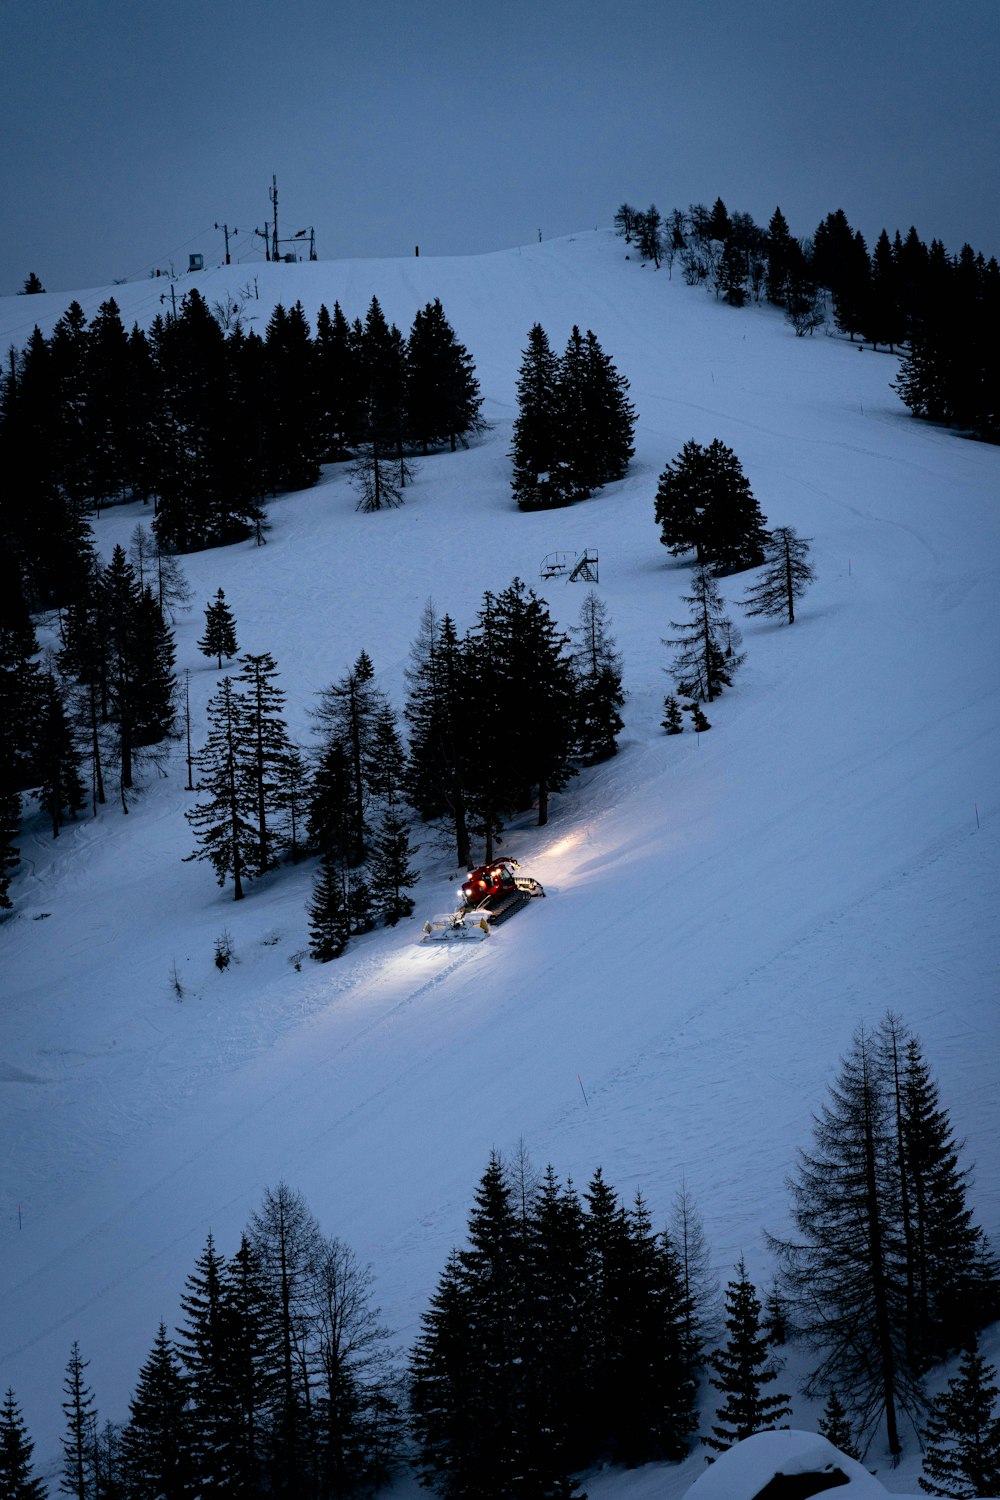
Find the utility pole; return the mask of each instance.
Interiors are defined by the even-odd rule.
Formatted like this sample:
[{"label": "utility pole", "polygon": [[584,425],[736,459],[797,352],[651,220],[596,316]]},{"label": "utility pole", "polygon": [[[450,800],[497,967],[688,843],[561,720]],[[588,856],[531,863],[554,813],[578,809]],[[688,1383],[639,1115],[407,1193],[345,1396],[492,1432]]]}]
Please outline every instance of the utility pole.
[{"label": "utility pole", "polygon": [[239,233],[238,228],[234,228],[231,232],[227,224],[223,224],[215,223],[215,229],[223,231],[225,238],[225,264],[230,266],[231,262],[229,248],[229,240],[230,232],[235,237]]},{"label": "utility pole", "polygon": [[270,244],[270,234],[266,226],[262,229],[255,228],[253,232],[253,236],[262,238],[264,242],[265,254],[266,261],[271,261]]},{"label": "utility pole", "polygon": [[270,197],[273,207],[273,237],[272,258],[276,263],[279,259],[278,209],[278,196],[276,180],[276,175],[272,175],[272,187],[270,191]]},{"label": "utility pole", "polygon": [[310,261],[313,262],[317,260],[317,257],[315,247],[315,230],[312,226],[310,229]]}]

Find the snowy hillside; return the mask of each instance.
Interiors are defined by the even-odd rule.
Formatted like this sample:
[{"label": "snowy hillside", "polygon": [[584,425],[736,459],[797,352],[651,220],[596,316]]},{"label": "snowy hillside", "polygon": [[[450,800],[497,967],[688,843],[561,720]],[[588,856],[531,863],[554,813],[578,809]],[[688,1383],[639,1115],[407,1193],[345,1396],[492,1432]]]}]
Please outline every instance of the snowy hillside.
[{"label": "snowy hillside", "polygon": [[[205,604],[222,585],[237,618],[241,650],[275,655],[294,733],[308,744],[314,696],[366,650],[399,709],[410,642],[427,598],[466,628],[483,596],[519,576],[541,593],[564,629],[576,624],[584,588],[538,579],[545,553],[594,547],[629,695],[619,756],[573,781],[540,831],[527,818],[503,843],[549,891],[486,943],[448,950],[417,946],[420,921],[451,904],[457,870],[423,833],[415,919],[359,940],[329,966],[302,960],[313,862],[267,877],[238,905],[189,854],[182,746],[126,819],[114,805],[51,840],[41,818],[28,822],[11,919],[0,925],[0,1284],[0,1388],[14,1386],[43,1461],[58,1454],[61,1382],[71,1342],[79,1339],[102,1415],[120,1419],[160,1318],[175,1322],[178,1294],[209,1229],[228,1253],[268,1183],[298,1187],[321,1223],[373,1263],[385,1318],[409,1341],[450,1248],[461,1240],[472,1192],[493,1146],[510,1153],[522,1137],[536,1163],[585,1184],[596,1166],[629,1199],[640,1186],[659,1224],[683,1178],[697,1201],[722,1280],[742,1251],[752,1277],[771,1275],[760,1231],[785,1227],[785,1176],[855,1028],[894,1007],[922,1039],[958,1133],[977,1165],[973,1204],[986,1233],[1000,1239],[1000,1118],[997,932],[1000,732],[1000,451],[913,422],[889,388],[896,360],[820,334],[800,341],[773,310],[736,311],[625,258],[622,241],[601,232],[482,257],[233,267],[195,278],[209,304],[249,291],[248,313],[262,332],[276,300],[363,316],[373,294],[403,330],[433,296],[474,358],[492,430],[468,451],[422,460],[403,510],[360,516],[344,470],[329,468],[318,488],[271,503],[269,540],[183,558],[195,606],[177,619],[178,671],[190,667],[195,746],[220,675],[197,650]],[[711,733],[667,738],[659,728],[671,620],[683,619],[690,572],[661,547],[652,512],[657,476],[686,440],[720,438],[736,451],[768,521],[810,537],[817,578],[793,627],[746,623],[747,665],[710,713]],[[511,505],[508,457],[520,352],[535,320],[561,350],[573,324],[591,328],[630,385],[640,420],[628,479],[567,510],[521,515]],[[113,294],[127,326],[160,313],[165,283],[146,281],[78,295],[88,317]],[[0,300],[1,344],[24,343],[36,318],[47,332],[69,296]],[[697,1454],[678,1473],[587,1482],[591,1496],[680,1495],[704,1466]],[[95,529],[105,553],[151,516],[137,505],[106,513]],[[212,947],[227,929],[239,963],[220,975]],[[914,1444],[888,1488],[916,1491]],[[747,577],[722,580],[729,601],[742,597]]]}]

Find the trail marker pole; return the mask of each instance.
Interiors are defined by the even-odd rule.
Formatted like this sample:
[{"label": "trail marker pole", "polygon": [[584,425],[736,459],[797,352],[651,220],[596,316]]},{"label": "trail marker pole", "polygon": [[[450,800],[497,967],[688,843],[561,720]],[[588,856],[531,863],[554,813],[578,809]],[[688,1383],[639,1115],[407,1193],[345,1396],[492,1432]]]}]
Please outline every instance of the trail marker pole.
[{"label": "trail marker pole", "polygon": [[581,1076],[578,1073],[578,1080],[584,1099],[585,1105],[589,1106],[589,1100],[588,1100]]},{"label": "trail marker pole", "polygon": [[980,829],[980,822],[978,810],[978,805],[974,802],[974,807],[976,820],[977,830]]}]

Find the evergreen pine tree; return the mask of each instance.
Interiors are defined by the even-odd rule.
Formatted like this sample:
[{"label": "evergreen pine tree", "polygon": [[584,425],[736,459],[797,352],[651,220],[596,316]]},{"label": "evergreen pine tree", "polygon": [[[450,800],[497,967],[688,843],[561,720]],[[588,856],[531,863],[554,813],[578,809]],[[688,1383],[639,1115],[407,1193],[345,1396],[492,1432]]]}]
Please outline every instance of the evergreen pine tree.
[{"label": "evergreen pine tree", "polygon": [[[451,1260],[413,1359],[413,1398],[418,1440],[425,1472],[446,1496],[477,1494],[488,1500],[517,1496],[568,1497],[573,1489],[541,1425],[542,1402],[533,1377],[526,1227],[516,1211],[502,1163],[494,1153],[480,1183],[468,1224],[469,1245]],[[456,1347],[459,1327],[472,1357],[463,1360]],[[454,1378],[460,1370],[462,1385]]]},{"label": "evergreen pine tree", "polygon": [[371,791],[368,769],[371,754],[373,726],[386,699],[374,681],[374,667],[366,652],[362,651],[348,673],[321,693],[315,716],[328,746],[335,742],[342,747],[347,766],[348,784],[344,818],[345,856],[352,867],[363,863],[368,849],[370,836],[367,814]]},{"label": "evergreen pine tree", "polygon": [[908,1348],[905,1246],[900,1217],[897,1135],[876,1041],[861,1028],[826,1102],[815,1119],[813,1150],[800,1153],[797,1171],[789,1180],[796,1241],[770,1240],[782,1263],[782,1277],[798,1336],[820,1353],[805,1392],[836,1389],[848,1403],[860,1446],[866,1447],[877,1424],[884,1417],[890,1455],[895,1459],[901,1452],[899,1423],[902,1412],[915,1421],[921,1405],[919,1374]]},{"label": "evergreen pine tree", "polygon": [[624,725],[619,711],[625,702],[622,684],[622,661],[610,634],[607,608],[592,588],[585,597],[578,626],[573,629],[575,648],[572,653],[577,722],[577,754],[585,765],[595,764],[614,755],[617,749],[617,738]]},{"label": "evergreen pine tree", "polygon": [[855,1446],[851,1426],[845,1409],[836,1391],[832,1391],[817,1425],[818,1432],[843,1454],[857,1460],[861,1457]]},{"label": "evergreen pine tree", "polygon": [[519,510],[536,510],[566,504],[571,497],[571,484],[562,447],[563,428],[560,363],[543,328],[537,322],[530,330],[517,381],[518,415],[514,422],[512,455],[513,463],[512,489]]},{"label": "evergreen pine tree", "polygon": [[75,745],[60,686],[51,673],[43,673],[39,681],[40,694],[37,750],[38,800],[51,822],[53,838],[57,838],[67,816],[73,820],[85,804],[84,788],[79,774],[80,758]]},{"label": "evergreen pine tree", "polygon": [[759,581],[748,589],[743,605],[750,617],[760,615],[778,617],[787,614],[789,624],[794,622],[794,605],[815,577],[814,570],[808,562],[809,541],[798,536],[793,527],[778,527],[768,533],[765,548],[766,569]]},{"label": "evergreen pine tree", "polygon": [[713,702],[724,686],[730,686],[733,674],[746,658],[734,650],[740,639],[724,610],[724,604],[708,568],[701,565],[695,572],[692,595],[681,597],[692,606],[689,623],[671,622],[673,628],[682,633],[663,643],[677,648],[672,669],[680,693],[699,701]]},{"label": "evergreen pine tree", "polygon": [[926,1451],[923,1463],[924,1473],[919,1479],[920,1488],[931,1495],[950,1497],[954,1500],[971,1500],[1000,1493],[1000,1414],[997,1407],[996,1369],[985,1362],[974,1345],[963,1356],[957,1375],[949,1381],[944,1391],[931,1403],[924,1431]]},{"label": "evergreen pine tree", "polygon": [[12,908],[9,892],[11,881],[20,862],[20,850],[14,841],[18,838],[20,825],[20,799],[17,793],[7,789],[8,783],[5,787],[3,772],[0,767],[0,910]]},{"label": "evergreen pine tree", "polygon": [[[913,1304],[914,1357],[920,1366],[930,1364],[974,1336],[1000,1313],[1000,1270],[980,1227],[976,1226],[966,1197],[971,1173],[959,1165],[960,1148],[917,1038],[907,1034],[900,1076],[898,1080],[903,1174],[909,1207],[911,1272],[909,1279]],[[888,1016],[880,1034],[887,1036]]]},{"label": "evergreen pine tree", "polygon": [[225,598],[223,590],[219,588],[214,601],[210,601],[205,607],[205,634],[198,642],[199,649],[208,657],[217,657],[218,670],[221,670],[223,657],[230,658],[236,655],[238,649],[235,620]]},{"label": "evergreen pine tree", "polygon": [[686,443],[676,459],[666,465],[659,479],[655,502],[655,519],[660,528],[660,542],[675,556],[694,549],[699,565],[706,561],[704,546],[704,513],[709,500],[707,477],[707,456],[704,448],[692,440]]},{"label": "evergreen pine tree", "polygon": [[319,476],[319,456],[324,446],[315,368],[315,351],[302,303],[297,301],[287,312],[280,303],[275,307],[264,336],[264,357],[267,447],[269,488],[273,491],[301,490],[314,484]]},{"label": "evergreen pine tree", "polygon": [[586,1419],[595,1455],[608,1456],[615,1452],[617,1437],[625,1425],[620,1403],[623,1311],[630,1263],[628,1221],[619,1201],[598,1167],[584,1195],[585,1210],[584,1229],[587,1273],[587,1325],[589,1345]]},{"label": "evergreen pine tree", "polygon": [[321,751],[310,782],[307,822],[308,845],[323,855],[335,855],[341,859],[346,858],[350,844],[351,775],[347,749],[339,739],[331,737]]},{"label": "evergreen pine tree", "polygon": [[374,929],[376,918],[375,899],[368,878],[366,869],[355,867],[347,870],[345,874],[345,889],[346,909],[351,935],[361,935]]},{"label": "evergreen pine tree", "polygon": [[45,1500],[46,1491],[43,1482],[32,1474],[32,1455],[34,1447],[13,1390],[8,1387],[0,1412],[0,1500]]},{"label": "evergreen pine tree", "polygon": [[86,1382],[85,1371],[89,1362],[82,1359],[78,1343],[73,1342],[63,1385],[64,1399],[62,1407],[66,1420],[65,1436],[62,1441],[63,1463],[60,1490],[78,1500],[92,1500],[91,1471],[91,1452],[92,1436],[96,1423],[96,1409],[93,1393]]},{"label": "evergreen pine tree", "polygon": [[741,1258],[736,1267],[737,1275],[727,1288],[725,1325],[728,1331],[727,1343],[711,1355],[708,1362],[714,1372],[709,1382],[727,1398],[717,1410],[710,1436],[701,1438],[705,1444],[718,1451],[725,1451],[735,1443],[759,1431],[771,1430],[791,1411],[786,1394],[764,1391],[777,1379],[778,1369],[768,1358],[768,1343],[760,1328],[761,1306]]},{"label": "evergreen pine tree", "polygon": [[359,365],[360,353],[352,337],[350,326],[339,303],[335,302],[332,316],[323,304],[317,316],[314,364],[322,445],[322,461],[332,462],[344,459],[360,439],[363,427]]},{"label": "evergreen pine tree", "polygon": [[240,657],[240,670],[234,681],[245,685],[243,696],[246,708],[246,727],[249,777],[254,791],[256,807],[258,873],[263,874],[276,865],[272,826],[281,796],[289,744],[286,724],[282,715],[286,694],[274,684],[279,671],[270,653],[248,654]]},{"label": "evergreen pine tree", "polygon": [[486,682],[495,702],[483,707],[477,728],[478,746],[487,735],[496,739],[496,725],[505,724],[504,745],[493,753],[502,797],[518,808],[528,808],[537,789],[539,827],[547,822],[550,793],[561,790],[576,771],[572,763],[574,744],[574,680],[567,638],[558,631],[545,604],[517,578],[497,596],[486,596],[476,632],[492,679]]},{"label": "evergreen pine tree", "polygon": [[692,726],[697,735],[708,730],[712,727],[704,713],[699,703],[695,702],[688,707],[693,719]]},{"label": "evergreen pine tree", "polygon": [[[178,1346],[185,1370],[185,1395],[190,1399],[190,1411],[181,1419],[190,1444],[189,1463],[195,1484],[209,1493],[225,1492],[225,1486],[238,1466],[238,1422],[232,1383],[234,1376],[231,1321],[224,1294],[225,1257],[217,1250],[210,1231],[204,1248],[186,1282],[181,1301],[183,1320],[178,1331]],[[168,1374],[168,1347],[162,1339],[157,1364],[163,1374]]]},{"label": "evergreen pine tree", "polygon": [[208,794],[208,799],[185,812],[200,846],[187,859],[206,859],[213,865],[220,886],[232,875],[235,901],[244,898],[243,882],[252,878],[261,861],[257,822],[257,790],[252,776],[250,732],[247,703],[227,676],[208,706],[209,733],[207,743],[198,756],[199,778],[195,789]]},{"label": "evergreen pine tree", "polygon": [[413,852],[410,842],[409,829],[398,802],[388,802],[381,812],[376,824],[369,864],[369,872],[372,901],[379,919],[387,926],[395,926],[401,918],[411,915],[415,902],[405,893],[416,883],[418,876],[410,862]]},{"label": "evergreen pine tree", "polygon": [[411,440],[427,454],[431,447],[447,441],[453,453],[459,440],[464,443],[466,433],[481,428],[480,410],[482,403],[471,357],[456,336],[444,314],[440,299],[435,299],[415,315],[406,350],[406,429]]},{"label": "evergreen pine tree", "polygon": [[680,703],[675,696],[669,694],[664,697],[664,715],[660,725],[668,735],[675,735],[683,732],[683,717]]},{"label": "evergreen pine tree", "polygon": [[302,1196],[281,1182],[276,1188],[266,1190],[261,1207],[251,1217],[248,1237],[258,1257],[262,1279],[272,1311],[275,1334],[274,1418],[271,1435],[271,1487],[278,1496],[298,1497],[309,1491],[314,1459],[311,1428],[314,1376],[310,1354],[310,1337],[314,1314],[311,1293],[322,1254],[322,1235]]},{"label": "evergreen pine tree", "polygon": [[445,1500],[459,1500],[469,1492],[478,1461],[479,1413],[477,1401],[469,1398],[476,1390],[478,1375],[478,1352],[470,1339],[469,1315],[462,1279],[458,1250],[451,1253],[426,1310],[411,1354],[409,1376],[411,1422],[417,1449],[416,1464],[422,1486],[434,1486]]},{"label": "evergreen pine tree", "polygon": [[322,963],[342,955],[351,934],[351,922],[347,904],[346,873],[342,857],[337,851],[328,851],[322,854],[320,868],[314,885],[312,899],[308,908],[311,956]]},{"label": "evergreen pine tree", "polygon": [[787,297],[791,255],[791,237],[787,222],[781,210],[777,206],[768,225],[767,236],[767,263],[766,286],[768,300],[775,305],[784,305]]},{"label": "evergreen pine tree", "polygon": [[411,665],[407,671],[409,689],[404,713],[409,729],[409,746],[404,783],[406,799],[424,821],[447,820],[456,848],[456,861],[463,870],[472,864],[467,801],[467,750],[466,711],[468,703],[468,672],[454,622],[447,614],[439,620],[430,601],[423,612],[418,635],[411,649]]},{"label": "evergreen pine tree", "polygon": [[280,763],[280,780],[277,791],[275,805],[283,818],[284,830],[287,835],[289,855],[293,863],[297,863],[305,851],[304,846],[310,801],[310,773],[305,757],[299,748],[289,743]]},{"label": "evergreen pine tree", "polygon": [[222,1267],[220,1281],[227,1342],[228,1393],[232,1420],[225,1419],[225,1436],[232,1436],[231,1451],[234,1462],[227,1479],[231,1495],[252,1500],[264,1489],[263,1474],[275,1373],[275,1317],[269,1304],[258,1255],[244,1233],[239,1249]]},{"label": "evergreen pine tree", "polygon": [[668,1227],[668,1234],[680,1265],[685,1314],[684,1335],[685,1356],[689,1369],[696,1369],[701,1365],[706,1344],[717,1334],[719,1310],[719,1282],[713,1270],[703,1223],[688,1185],[683,1179],[673,1199]]},{"label": "evergreen pine tree", "polygon": [[161,1321],[150,1356],[140,1372],[135,1392],[130,1402],[130,1419],[122,1438],[122,1463],[131,1500],[186,1500],[197,1493],[189,1433],[189,1388],[167,1335],[166,1327]]},{"label": "evergreen pine tree", "polygon": [[540,1405],[538,1423],[550,1443],[554,1463],[566,1473],[583,1467],[592,1455],[591,1438],[586,1421],[588,1360],[586,1251],[583,1208],[571,1182],[563,1189],[550,1165],[544,1175],[529,1209],[526,1253],[530,1290],[528,1311],[534,1383]]},{"label": "evergreen pine tree", "polygon": [[696,1422],[695,1403],[697,1380],[686,1333],[691,1317],[684,1292],[682,1267],[669,1235],[655,1235],[641,1193],[637,1193],[634,1205],[627,1217],[627,1268],[619,1311],[621,1349],[618,1391],[619,1428],[615,1446],[616,1453],[629,1467],[655,1458],[677,1460],[686,1454]]}]

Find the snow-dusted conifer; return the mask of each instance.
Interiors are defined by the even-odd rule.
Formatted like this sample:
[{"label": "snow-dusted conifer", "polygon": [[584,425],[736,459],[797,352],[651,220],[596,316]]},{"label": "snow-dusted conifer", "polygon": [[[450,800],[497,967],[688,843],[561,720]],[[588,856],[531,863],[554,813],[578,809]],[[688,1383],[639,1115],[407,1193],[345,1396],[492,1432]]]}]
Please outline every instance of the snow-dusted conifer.
[{"label": "snow-dusted conifer", "polygon": [[208,794],[207,799],[185,812],[200,846],[187,859],[206,859],[212,864],[221,887],[232,876],[236,901],[244,897],[244,884],[259,867],[259,838],[257,824],[257,789],[252,776],[250,734],[247,703],[227,676],[208,706],[209,733],[207,743],[198,756],[199,778],[195,790]]},{"label": "snow-dusted conifer", "polygon": [[739,635],[726,613],[718,588],[707,567],[696,568],[691,595],[681,597],[691,606],[690,620],[685,624],[671,621],[671,626],[681,634],[665,640],[664,644],[677,648],[672,669],[679,692],[697,701],[712,702],[732,680],[732,675],[746,658],[734,649],[739,643]]},{"label": "snow-dusted conifer", "polygon": [[855,1445],[851,1425],[846,1411],[836,1391],[832,1391],[829,1397],[822,1416],[817,1423],[817,1431],[842,1453],[857,1460],[861,1457]]},{"label": "snow-dusted conifer", "polygon": [[62,1407],[66,1420],[65,1434],[62,1441],[63,1455],[63,1467],[60,1488],[76,1500],[91,1500],[91,1457],[92,1435],[96,1420],[96,1409],[94,1395],[86,1380],[85,1371],[89,1363],[82,1358],[78,1343],[73,1341],[63,1386],[64,1398]]},{"label": "snow-dusted conifer", "polygon": [[949,1381],[945,1389],[931,1404],[923,1433],[927,1447],[923,1463],[924,1474],[918,1479],[921,1489],[932,1495],[964,1500],[1000,1493],[1000,1412],[997,1405],[996,1369],[985,1361],[974,1345],[963,1354],[958,1374]]},{"label": "snow-dusted conifer", "polygon": [[778,527],[769,532],[765,545],[765,569],[759,581],[749,588],[742,604],[749,616],[769,616],[780,617],[787,614],[789,623],[794,623],[794,602],[802,597],[815,575],[814,570],[808,562],[809,544],[807,539],[799,538],[793,527]]},{"label": "snow-dusted conifer", "polygon": [[595,764],[614,755],[617,749],[617,737],[623,727],[620,710],[624,703],[622,684],[622,659],[610,634],[607,607],[592,588],[585,597],[578,625],[571,630],[574,638],[573,660],[577,719],[577,753],[585,765]]},{"label": "snow-dusted conifer", "polygon": [[0,1411],[0,1500],[45,1500],[46,1490],[42,1481],[33,1475],[32,1455],[34,1447],[13,1390],[8,1387]]},{"label": "snow-dusted conifer", "polygon": [[134,1394],[129,1405],[130,1417],[121,1439],[121,1460],[129,1493],[141,1496],[185,1497],[195,1494],[195,1477],[191,1439],[190,1388],[168,1336],[165,1324],[161,1321],[150,1355],[140,1372]]},{"label": "snow-dusted conifer", "polygon": [[238,648],[235,619],[220,586],[214,601],[210,601],[205,607],[205,633],[197,645],[204,655],[217,658],[218,670],[222,668],[223,657],[230,658],[236,655]]},{"label": "snow-dusted conifer", "polygon": [[327,851],[322,856],[309,907],[310,955],[322,963],[342,955],[351,934],[351,923],[347,905],[346,874],[340,852]]},{"label": "snow-dusted conifer", "polygon": [[765,1390],[777,1380],[778,1366],[769,1358],[768,1343],[761,1330],[761,1306],[742,1259],[736,1265],[737,1276],[727,1287],[725,1325],[728,1332],[726,1344],[711,1355],[708,1362],[713,1372],[710,1383],[725,1396],[709,1435],[703,1436],[702,1442],[719,1452],[755,1433],[772,1429],[791,1411],[786,1394]]}]

